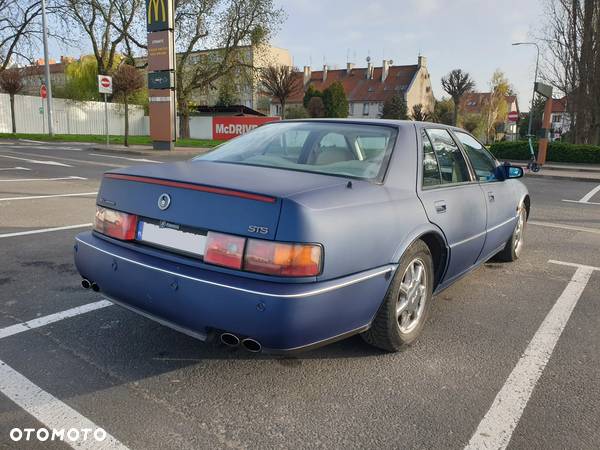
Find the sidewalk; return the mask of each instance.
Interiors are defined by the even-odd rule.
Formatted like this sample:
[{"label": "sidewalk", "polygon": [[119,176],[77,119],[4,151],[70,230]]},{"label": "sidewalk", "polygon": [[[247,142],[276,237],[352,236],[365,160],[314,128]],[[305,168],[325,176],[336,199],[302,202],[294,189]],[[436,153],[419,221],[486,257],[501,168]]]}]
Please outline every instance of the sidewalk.
[{"label": "sidewalk", "polygon": [[175,147],[175,149],[171,151],[155,150],[150,146],[140,145],[132,145],[128,147],[120,145],[114,145],[108,146],[99,144],[91,147],[92,150],[98,152],[148,156],[176,157],[181,156],[187,156],[192,157],[212,150],[211,148],[191,147]]},{"label": "sidewalk", "polygon": [[[562,179],[578,181],[600,182],[600,165],[590,164],[560,163],[551,162],[544,165],[541,170],[537,173],[530,172],[526,170],[526,176],[531,177],[547,178]],[[508,161],[514,165],[526,168],[528,161]]]}]

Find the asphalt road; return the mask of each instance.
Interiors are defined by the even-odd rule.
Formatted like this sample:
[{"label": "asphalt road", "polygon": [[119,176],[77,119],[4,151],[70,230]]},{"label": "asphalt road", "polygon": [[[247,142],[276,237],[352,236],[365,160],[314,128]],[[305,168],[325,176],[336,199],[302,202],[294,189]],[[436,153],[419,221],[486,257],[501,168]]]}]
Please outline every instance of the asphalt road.
[{"label": "asphalt road", "polygon": [[[582,199],[598,185],[587,182],[525,178],[533,205],[522,258],[514,264],[488,263],[436,297],[424,335],[414,346],[399,354],[385,354],[368,346],[357,337],[293,357],[275,357],[204,344],[120,308],[98,304],[103,295],[83,290],[72,262],[73,237],[93,219],[95,193],[103,170],[136,163],[145,157],[102,155],[81,144],[42,144],[0,141],[0,448],[68,448],[64,441],[10,440],[13,428],[48,428],[71,419],[73,427],[88,424],[103,428],[119,444],[134,449],[212,448],[463,448],[488,425],[507,427],[509,449],[600,448],[600,271],[548,261],[600,267],[600,204],[600,192],[581,204],[562,201]],[[97,309],[50,323],[49,315],[91,304]],[[530,367],[521,357],[526,351],[550,358]],[[81,228],[22,235],[11,234],[74,225]],[[495,407],[514,407],[508,416],[494,416]],[[564,300],[575,302],[570,318],[560,306]],[[528,383],[533,390],[510,390]],[[27,198],[63,194],[76,196]],[[542,326],[556,316],[548,330]],[[536,376],[518,374],[531,369]],[[26,328],[17,325],[35,319]]]}]

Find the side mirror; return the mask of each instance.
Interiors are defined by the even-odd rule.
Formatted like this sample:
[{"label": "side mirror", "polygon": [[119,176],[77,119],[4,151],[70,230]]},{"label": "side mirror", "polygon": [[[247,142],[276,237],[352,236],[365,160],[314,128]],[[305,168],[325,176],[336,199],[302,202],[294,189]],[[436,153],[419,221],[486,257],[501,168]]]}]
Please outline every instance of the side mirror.
[{"label": "side mirror", "polygon": [[524,176],[524,172],[522,167],[508,165],[504,165],[503,167],[505,175],[505,179],[513,179],[520,178]]}]

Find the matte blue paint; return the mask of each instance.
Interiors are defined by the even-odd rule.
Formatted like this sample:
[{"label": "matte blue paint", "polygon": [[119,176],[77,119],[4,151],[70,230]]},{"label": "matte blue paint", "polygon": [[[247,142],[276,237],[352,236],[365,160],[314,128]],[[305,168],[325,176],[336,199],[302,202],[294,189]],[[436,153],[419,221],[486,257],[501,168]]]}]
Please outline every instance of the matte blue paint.
[{"label": "matte blue paint", "polygon": [[[421,128],[434,125],[412,122],[370,120],[345,122],[398,127],[399,133],[386,176],[381,184],[353,180],[350,188],[347,178],[278,169],[200,161],[145,165],[117,170],[112,173],[151,177],[226,188],[275,197],[275,204],[215,194],[114,179],[104,179],[98,195],[98,204],[146,217],[198,228],[279,241],[318,243],[324,247],[324,271],[317,277],[288,279],[248,273],[207,265],[200,260],[134,243],[121,242],[89,232],[80,234],[75,261],[81,275],[97,283],[105,294],[125,304],[183,328],[202,334],[216,329],[258,339],[265,348],[288,350],[311,345],[367,327],[373,319],[389,286],[391,273],[380,273],[382,268],[394,269],[405,250],[422,235],[434,232],[444,243],[449,256],[437,289],[443,289],[491,256],[509,239],[515,224],[516,209],[528,193],[524,185],[515,179],[484,183],[476,182],[425,190],[421,188],[422,157],[420,137]],[[173,200],[166,211],[158,210],[157,199],[164,192]],[[268,234],[259,237],[247,230],[251,225],[269,228]],[[312,295],[290,298],[285,295],[305,294],[339,285],[343,287]],[[445,203],[447,211],[440,215],[435,208],[440,201]],[[495,202],[490,202],[489,191],[494,192]]]}]

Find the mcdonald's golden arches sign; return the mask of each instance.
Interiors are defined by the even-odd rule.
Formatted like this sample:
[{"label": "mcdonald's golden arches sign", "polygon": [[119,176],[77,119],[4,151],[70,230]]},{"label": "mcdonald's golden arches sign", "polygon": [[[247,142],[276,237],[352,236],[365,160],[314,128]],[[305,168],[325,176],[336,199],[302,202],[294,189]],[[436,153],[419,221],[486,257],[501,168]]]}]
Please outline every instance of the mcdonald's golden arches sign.
[{"label": "mcdonald's golden arches sign", "polygon": [[146,0],[146,9],[147,31],[149,32],[167,30],[173,28],[173,0]]}]

